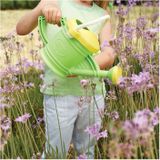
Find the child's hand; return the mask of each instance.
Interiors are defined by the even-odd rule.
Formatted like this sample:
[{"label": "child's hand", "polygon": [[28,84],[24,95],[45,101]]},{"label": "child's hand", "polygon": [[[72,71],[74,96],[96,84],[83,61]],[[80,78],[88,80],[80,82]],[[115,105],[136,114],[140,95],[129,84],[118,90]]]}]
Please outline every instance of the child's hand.
[{"label": "child's hand", "polygon": [[56,0],[48,1],[50,0],[41,0],[40,4],[41,6],[41,11],[44,16],[45,16],[46,22],[56,24],[60,25],[58,24],[60,24],[60,20],[61,16],[62,16],[61,11],[58,5]]},{"label": "child's hand", "polygon": [[39,4],[32,10],[24,15],[18,22],[16,26],[16,30],[17,34],[21,35],[25,35],[31,32],[38,24],[38,17],[42,15],[44,15],[46,19],[47,22],[50,23],[59,24],[61,16],[62,16],[61,11],[58,5],[58,0],[41,0]]}]

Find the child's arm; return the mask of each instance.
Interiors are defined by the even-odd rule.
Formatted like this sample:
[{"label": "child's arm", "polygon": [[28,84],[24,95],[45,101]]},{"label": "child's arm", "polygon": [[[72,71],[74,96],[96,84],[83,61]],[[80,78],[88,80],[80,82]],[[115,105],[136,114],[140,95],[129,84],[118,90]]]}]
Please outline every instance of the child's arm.
[{"label": "child's arm", "polygon": [[32,10],[23,16],[19,21],[16,26],[16,28],[17,34],[21,35],[25,35],[29,33],[37,26],[38,22],[38,18],[40,15],[44,15],[46,19],[47,22],[50,23],[58,24],[60,20],[61,16],[61,12],[58,6],[57,1],[59,0],[41,0],[39,4]]},{"label": "child's arm", "polygon": [[[114,62],[115,57],[116,55],[113,48],[110,46],[106,46],[102,49],[101,53],[96,56],[95,55],[95,60],[101,69],[103,69],[111,67]],[[109,21],[108,20],[102,29],[100,35],[100,44],[101,44],[105,41],[107,40],[109,43],[109,41],[112,37],[111,29],[111,25]]]}]

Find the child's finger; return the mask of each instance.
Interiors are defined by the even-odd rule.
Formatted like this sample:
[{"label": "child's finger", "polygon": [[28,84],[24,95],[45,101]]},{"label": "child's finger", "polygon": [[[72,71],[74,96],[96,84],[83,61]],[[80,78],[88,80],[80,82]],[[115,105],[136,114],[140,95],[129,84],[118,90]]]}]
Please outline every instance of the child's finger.
[{"label": "child's finger", "polygon": [[52,23],[52,19],[53,11],[51,8],[49,11],[48,9],[48,23]]},{"label": "child's finger", "polygon": [[48,21],[48,13],[45,9],[43,12],[43,14],[46,20],[47,23]]},{"label": "child's finger", "polygon": [[58,14],[58,11],[56,11],[55,14],[55,19],[54,23],[57,24],[58,20],[57,18]]},{"label": "child's finger", "polygon": [[60,10],[57,11],[56,20],[56,24],[60,25],[60,20],[62,16],[62,15]]},{"label": "child's finger", "polygon": [[52,11],[52,23],[55,24],[56,24],[56,16],[57,12],[56,9],[53,13]]}]

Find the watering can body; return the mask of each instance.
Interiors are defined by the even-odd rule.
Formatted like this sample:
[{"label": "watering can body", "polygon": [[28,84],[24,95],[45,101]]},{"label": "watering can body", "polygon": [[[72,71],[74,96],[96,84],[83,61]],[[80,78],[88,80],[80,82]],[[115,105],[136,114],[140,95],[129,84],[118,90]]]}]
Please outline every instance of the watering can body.
[{"label": "watering can body", "polygon": [[[92,56],[93,52],[97,52],[99,49],[99,45],[97,37],[87,29],[81,29],[80,32],[75,30],[74,28],[76,24],[74,24],[78,21],[74,20],[73,20],[69,22],[66,18],[62,18],[61,22],[61,26],[60,29],[55,36],[50,38],[49,42],[45,32],[46,22],[44,17],[40,16],[38,22],[39,30],[40,34],[45,46],[42,49],[41,55],[43,59],[50,69],[58,75],[64,77],[72,75],[92,76],[99,77],[108,77],[113,83],[117,83],[118,80],[122,73],[121,68],[120,68],[116,66],[109,71],[104,71],[99,69],[99,67],[94,61]],[[112,74],[114,71],[114,75]],[[93,39],[93,44],[92,42]]]}]

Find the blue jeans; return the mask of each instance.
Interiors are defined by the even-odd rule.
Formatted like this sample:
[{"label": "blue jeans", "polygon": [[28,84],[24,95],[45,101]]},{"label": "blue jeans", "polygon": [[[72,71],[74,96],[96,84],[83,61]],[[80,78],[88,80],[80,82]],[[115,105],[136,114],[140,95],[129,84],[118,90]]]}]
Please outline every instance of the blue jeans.
[{"label": "blue jeans", "polygon": [[[45,149],[46,153],[50,153],[53,148],[54,152],[57,148],[58,150],[58,158],[64,158],[67,154],[71,142],[72,142],[76,151],[77,151],[77,155],[84,154],[88,155],[88,158],[94,158],[94,146],[96,141],[95,138],[94,138],[84,131],[87,127],[95,123],[97,123],[101,124],[101,119],[99,114],[99,110],[103,111],[104,107],[104,99],[102,95],[96,95],[95,98],[97,105],[97,106],[95,105],[93,97],[66,96],[54,96],[44,95],[44,99],[43,103],[44,107],[45,131],[46,137],[46,142]],[[42,158],[43,160],[45,157],[45,153],[43,153]]]}]

